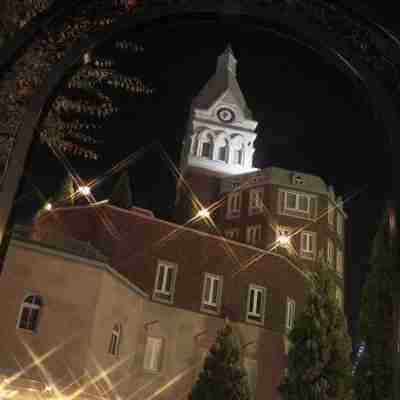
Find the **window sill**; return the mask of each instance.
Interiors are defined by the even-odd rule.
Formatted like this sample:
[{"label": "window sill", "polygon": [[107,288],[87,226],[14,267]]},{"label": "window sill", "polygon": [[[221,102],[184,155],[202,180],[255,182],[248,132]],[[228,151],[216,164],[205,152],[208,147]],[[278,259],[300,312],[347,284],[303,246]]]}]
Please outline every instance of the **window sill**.
[{"label": "window sill", "polygon": [[301,252],[300,255],[300,257],[307,260],[314,261],[316,256],[315,253],[311,253]]},{"label": "window sill", "polygon": [[173,304],[173,295],[168,295],[171,297],[169,298],[164,297],[162,296],[168,296],[166,295],[161,294],[161,295],[158,293],[154,293],[152,297],[152,299],[153,301],[162,303],[167,304]]},{"label": "window sill", "polygon": [[207,314],[214,315],[220,315],[220,308],[218,307],[214,307],[207,305],[203,303],[200,308],[200,311]]},{"label": "window sill", "polygon": [[17,326],[17,333],[18,331],[20,332],[33,335],[37,335],[38,333],[38,331],[37,330],[33,330],[26,328],[22,328]]}]

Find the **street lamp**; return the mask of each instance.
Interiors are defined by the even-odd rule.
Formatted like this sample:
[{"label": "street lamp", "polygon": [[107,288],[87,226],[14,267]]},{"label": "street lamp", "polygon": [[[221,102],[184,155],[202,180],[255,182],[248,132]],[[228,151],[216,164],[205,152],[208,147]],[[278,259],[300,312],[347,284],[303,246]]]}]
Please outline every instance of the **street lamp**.
[{"label": "street lamp", "polygon": [[210,216],[210,214],[208,210],[204,208],[203,208],[198,211],[197,216],[199,218],[209,218]]},{"label": "street lamp", "polygon": [[51,211],[53,208],[52,204],[49,202],[45,204],[44,209],[47,211]]},{"label": "street lamp", "polygon": [[85,196],[87,196],[91,194],[91,190],[90,187],[85,185],[86,186],[79,186],[78,188],[78,192]]},{"label": "street lamp", "polygon": [[282,234],[278,236],[277,241],[280,246],[284,246],[285,247],[289,245],[290,243],[290,237],[284,234]]}]

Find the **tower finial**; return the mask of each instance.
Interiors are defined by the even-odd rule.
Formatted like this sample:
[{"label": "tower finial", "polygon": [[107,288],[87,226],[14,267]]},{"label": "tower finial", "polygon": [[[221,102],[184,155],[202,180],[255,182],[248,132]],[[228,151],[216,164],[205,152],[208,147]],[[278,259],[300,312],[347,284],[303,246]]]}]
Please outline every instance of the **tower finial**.
[{"label": "tower finial", "polygon": [[222,54],[218,57],[217,69],[223,71],[228,71],[230,72],[234,75],[236,75],[236,65],[237,63],[236,59],[233,54],[232,47],[230,43],[229,42],[226,48]]}]

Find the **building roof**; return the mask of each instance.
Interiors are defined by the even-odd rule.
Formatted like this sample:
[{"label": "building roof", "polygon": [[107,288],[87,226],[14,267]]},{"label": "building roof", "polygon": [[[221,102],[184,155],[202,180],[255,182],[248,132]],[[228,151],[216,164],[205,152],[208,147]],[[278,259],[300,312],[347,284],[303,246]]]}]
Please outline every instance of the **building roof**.
[{"label": "building roof", "polygon": [[217,101],[222,98],[224,102],[232,103],[232,102],[236,103],[243,112],[245,118],[252,119],[252,115],[247,105],[246,101],[238,83],[236,76],[236,60],[229,45],[224,52],[219,56],[215,73],[205,85],[193,101],[193,108],[208,109]]}]

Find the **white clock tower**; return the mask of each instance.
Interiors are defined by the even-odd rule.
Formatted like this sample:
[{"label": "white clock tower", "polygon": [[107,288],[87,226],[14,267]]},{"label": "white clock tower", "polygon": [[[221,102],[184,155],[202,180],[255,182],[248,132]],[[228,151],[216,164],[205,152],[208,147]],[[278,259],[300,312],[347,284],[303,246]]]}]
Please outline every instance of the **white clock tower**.
[{"label": "white clock tower", "polygon": [[[237,81],[236,72],[237,62],[229,45],[218,58],[216,71],[192,102],[190,115],[181,155],[181,163],[180,167],[183,178],[178,184],[177,191],[175,217],[177,221],[183,223],[195,215],[199,207],[207,207],[218,199],[220,187],[220,178],[252,172],[258,170],[253,167],[254,143],[257,136],[255,132],[258,123],[253,119]],[[194,197],[200,201],[201,205],[192,202]]]},{"label": "white clock tower", "polygon": [[253,167],[254,142],[257,136],[255,132],[258,123],[253,120],[236,78],[236,72],[237,62],[229,45],[218,58],[216,71],[193,101],[186,136],[184,142],[181,167],[183,173],[187,167],[197,167],[218,173],[224,176],[240,174],[255,171]]}]

